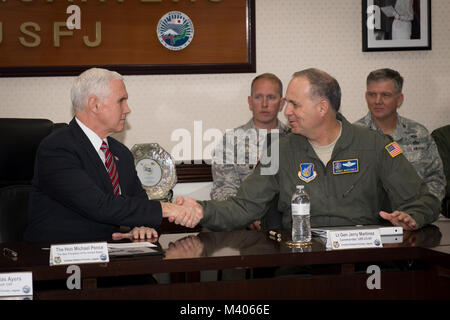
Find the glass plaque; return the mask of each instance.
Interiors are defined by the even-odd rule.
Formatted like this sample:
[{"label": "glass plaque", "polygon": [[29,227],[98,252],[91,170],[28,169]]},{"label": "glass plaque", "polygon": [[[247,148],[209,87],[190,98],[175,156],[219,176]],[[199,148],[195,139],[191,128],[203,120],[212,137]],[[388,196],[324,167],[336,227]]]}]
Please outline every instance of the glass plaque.
[{"label": "glass plaque", "polygon": [[163,149],[158,143],[149,143],[147,144],[136,144],[131,148],[134,158],[137,174],[150,199],[163,199],[167,197],[171,189],[176,185],[177,181],[175,163],[170,154]]}]

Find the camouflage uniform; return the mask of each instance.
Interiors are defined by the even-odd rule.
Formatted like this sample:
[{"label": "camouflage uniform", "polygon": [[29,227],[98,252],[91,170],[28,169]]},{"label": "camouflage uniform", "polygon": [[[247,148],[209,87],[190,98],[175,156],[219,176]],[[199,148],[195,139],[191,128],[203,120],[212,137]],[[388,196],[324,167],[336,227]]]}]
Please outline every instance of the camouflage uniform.
[{"label": "camouflage uniform", "polygon": [[[215,151],[212,164],[213,186],[211,192],[211,199],[216,200],[225,200],[236,194],[241,184],[253,171],[261,154],[254,154],[253,160],[250,156],[251,152],[259,151],[258,146],[262,149],[265,145],[266,135],[259,137],[260,131],[255,125],[252,118],[248,123],[232,130],[236,137],[233,144],[227,146],[226,135],[224,135],[222,145],[218,145]],[[261,225],[262,229],[281,228],[281,215],[278,211],[276,205],[278,198],[276,197],[268,207],[264,216],[261,220]],[[290,128],[278,120],[278,131],[279,137],[285,136],[290,132]],[[244,141],[246,134],[238,134],[240,129],[244,133],[250,130],[255,130],[258,134],[258,139],[251,141],[248,139]],[[245,155],[244,159],[237,159],[239,140],[245,147]],[[223,162],[219,161],[220,154],[223,154]],[[227,163],[227,157],[232,160],[232,163]],[[222,147],[224,151],[220,150]]]},{"label": "camouflage uniform", "polygon": [[[393,133],[392,137],[401,147],[405,156],[413,166],[419,175],[426,183],[431,193],[437,197],[441,202],[445,194],[446,181],[444,175],[442,162],[435,142],[425,127],[419,123],[403,117],[397,114],[397,126]],[[376,125],[373,120],[369,111],[366,116],[354,123],[378,132],[383,133]]]},{"label": "camouflage uniform", "polygon": [[[250,153],[249,151],[254,147],[257,151],[258,144],[252,144],[247,141],[245,144],[245,163],[241,164],[238,163],[237,152],[226,146],[226,136],[224,135],[223,140],[223,146],[224,150],[223,155],[223,164],[221,164],[217,156],[222,153],[217,151],[222,145],[219,145],[216,149],[212,164],[213,186],[210,194],[212,200],[225,200],[231,196],[235,195],[241,184],[253,171],[257,161],[250,161],[249,157]],[[255,126],[252,118],[251,120],[244,125],[233,129],[235,133],[239,130],[245,132],[250,129],[254,129],[259,133],[259,129]],[[290,132],[290,128],[288,127],[280,121],[278,121],[279,136],[282,137]],[[226,163],[226,156],[233,159],[233,163]],[[259,145],[264,147],[264,140],[260,141],[258,139]],[[234,146],[238,146],[237,139],[235,140]],[[235,134],[239,137],[241,135]]]}]

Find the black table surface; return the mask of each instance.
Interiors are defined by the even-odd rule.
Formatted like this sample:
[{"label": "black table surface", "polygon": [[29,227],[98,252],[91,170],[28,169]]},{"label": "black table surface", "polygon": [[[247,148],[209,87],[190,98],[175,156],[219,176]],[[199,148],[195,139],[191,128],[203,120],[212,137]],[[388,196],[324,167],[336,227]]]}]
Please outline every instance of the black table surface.
[{"label": "black table surface", "polygon": [[[313,237],[311,246],[301,248],[291,248],[286,245],[284,239],[290,239],[290,230],[279,230],[283,240],[279,242],[271,239],[267,231],[254,231],[246,230],[226,232],[203,232],[162,234],[157,242],[163,251],[162,255],[112,258],[108,263],[83,264],[79,265],[82,270],[83,278],[92,278],[123,275],[183,272],[237,268],[247,268],[301,265],[338,264],[409,259],[426,260],[441,265],[446,268],[450,268],[450,219],[443,219],[421,229],[413,231],[404,231],[402,243],[388,243],[379,248],[336,250],[328,251],[320,238]],[[67,278],[66,266],[49,266],[49,243],[1,243],[0,250],[6,247],[18,252],[17,260],[0,254],[0,272],[32,271],[34,281]],[[103,241],[113,242],[111,238]]]}]

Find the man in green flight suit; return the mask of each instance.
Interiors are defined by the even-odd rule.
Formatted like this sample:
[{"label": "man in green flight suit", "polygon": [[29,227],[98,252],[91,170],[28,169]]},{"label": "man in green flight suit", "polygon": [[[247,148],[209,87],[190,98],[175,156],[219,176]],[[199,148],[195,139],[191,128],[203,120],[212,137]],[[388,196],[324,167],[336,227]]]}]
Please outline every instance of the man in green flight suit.
[{"label": "man in green flight suit", "polygon": [[[279,158],[279,170],[274,174],[264,174],[264,165],[260,164],[250,176],[244,181],[236,195],[224,201],[197,201],[184,197],[177,198],[178,204],[185,203],[196,209],[178,222],[183,225],[192,226],[200,222],[202,226],[216,231],[239,229],[260,218],[275,195],[279,195],[278,210],[283,213],[282,222],[283,228],[291,228],[291,197],[297,185],[303,184],[311,202],[311,227],[379,224],[386,220],[407,230],[417,229],[436,220],[439,214],[440,202],[428,189],[426,185],[402,153],[401,147],[386,136],[349,123],[339,112],[341,92],[338,82],[326,72],[316,69],[308,69],[295,73],[288,86],[285,99],[287,104],[284,112],[292,129],[292,133],[279,141]],[[382,198],[387,194],[391,201],[394,212],[390,213],[381,211]]]}]

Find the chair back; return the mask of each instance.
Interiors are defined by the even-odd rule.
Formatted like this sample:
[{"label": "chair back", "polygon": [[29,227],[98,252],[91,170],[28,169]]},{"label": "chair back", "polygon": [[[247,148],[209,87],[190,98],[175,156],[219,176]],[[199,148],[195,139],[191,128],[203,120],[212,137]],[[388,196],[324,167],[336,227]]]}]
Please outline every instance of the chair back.
[{"label": "chair back", "polygon": [[27,225],[29,196],[31,188],[31,182],[34,172],[34,163],[38,147],[42,140],[54,130],[66,126],[66,123],[55,124],[51,121],[46,119],[5,118],[0,118],[0,211],[0,242],[19,242],[23,240],[23,236]]},{"label": "chair back", "polygon": [[2,188],[0,188],[0,243],[9,242],[19,242],[23,241],[23,237],[27,226],[28,214],[28,208],[29,194],[31,189],[31,185],[15,185]]},{"label": "chair back", "polygon": [[0,148],[1,152],[0,161],[0,187],[22,184],[30,184],[33,176],[34,168],[34,163],[37,149],[42,139],[51,133],[53,129],[53,122],[47,119],[29,119],[7,118],[0,118]]}]

